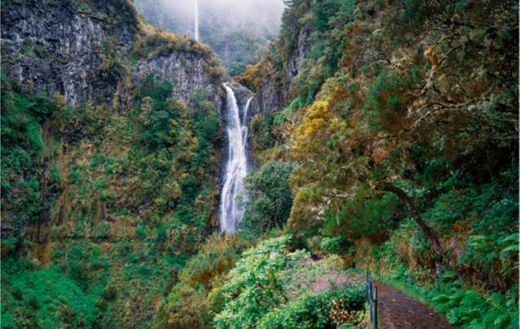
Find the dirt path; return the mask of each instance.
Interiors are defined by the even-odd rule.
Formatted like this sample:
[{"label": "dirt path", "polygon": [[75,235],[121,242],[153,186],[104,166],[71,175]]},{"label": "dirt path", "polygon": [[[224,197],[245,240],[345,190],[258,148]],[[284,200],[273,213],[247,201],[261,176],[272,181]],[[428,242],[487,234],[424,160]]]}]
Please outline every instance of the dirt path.
[{"label": "dirt path", "polygon": [[451,329],[456,327],[448,324],[446,318],[438,314],[434,310],[413,298],[402,293],[398,290],[388,285],[377,282],[378,295],[378,305],[379,327],[383,329]]}]

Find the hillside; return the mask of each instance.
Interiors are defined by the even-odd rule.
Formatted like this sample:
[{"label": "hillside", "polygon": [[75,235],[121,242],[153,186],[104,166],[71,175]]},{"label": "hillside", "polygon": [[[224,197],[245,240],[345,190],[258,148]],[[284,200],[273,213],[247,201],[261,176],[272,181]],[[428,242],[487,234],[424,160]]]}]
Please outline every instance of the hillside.
[{"label": "hillside", "polygon": [[218,189],[218,163],[222,146],[220,110],[222,69],[215,65],[215,56],[210,49],[184,37],[163,32],[143,24],[132,4],[125,1],[87,1],[51,2],[13,0],[2,2],[2,328],[88,328],[97,327],[134,328],[148,326],[158,299],[174,283],[178,271],[216,223],[215,211]]},{"label": "hillside", "polygon": [[251,67],[237,79],[257,91],[252,107],[257,115],[251,120],[253,153],[265,164],[258,173],[265,174],[270,163],[291,163],[293,169],[288,181],[294,196],[290,214],[259,207],[254,201],[242,221],[243,226],[264,225],[264,229],[285,223],[299,245],[319,254],[340,254],[350,266],[372,270],[386,280],[418,294],[447,316],[452,323],[467,328],[487,327],[506,328],[517,326],[518,240],[518,3],[514,1],[495,2],[481,1],[405,1],[330,1],[315,2],[302,0],[289,2],[275,51],[258,65]]},{"label": "hillside", "polygon": [[[247,52],[259,61],[239,70],[223,69],[213,49],[187,37],[161,30],[145,22],[130,0],[74,0],[62,1],[10,0],[2,2],[1,155],[2,159],[1,188],[1,328],[169,328],[268,329],[365,328],[369,326],[364,274],[368,270],[388,289],[381,300],[404,293],[411,304],[420,300],[435,309],[435,318],[459,328],[518,328],[518,155],[518,1],[408,0],[291,0],[286,3],[279,33],[264,53]],[[227,211],[233,212],[230,227],[222,225]],[[231,210],[222,205],[226,194],[234,202]],[[215,29],[215,40],[227,34]]]}]

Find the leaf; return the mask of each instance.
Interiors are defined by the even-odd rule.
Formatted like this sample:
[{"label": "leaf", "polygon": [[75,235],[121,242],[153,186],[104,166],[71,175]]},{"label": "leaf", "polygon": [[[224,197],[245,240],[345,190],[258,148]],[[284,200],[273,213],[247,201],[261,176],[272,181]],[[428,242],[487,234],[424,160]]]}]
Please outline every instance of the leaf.
[{"label": "leaf", "polygon": [[519,245],[513,245],[503,249],[500,254],[500,259],[502,259],[506,258],[509,254],[510,252],[514,252],[517,253],[519,249],[518,246]]},{"label": "leaf", "polygon": [[480,43],[483,39],[485,37],[486,33],[487,32],[485,28],[477,28],[470,31],[469,36],[470,40],[474,41],[475,42]]},{"label": "leaf", "polygon": [[514,233],[500,240],[500,244],[507,242],[515,242],[516,245],[519,241],[520,235],[519,233]]},{"label": "leaf", "polygon": [[509,320],[509,316],[507,314],[503,314],[499,316],[494,320],[493,325],[496,327],[501,327]]}]

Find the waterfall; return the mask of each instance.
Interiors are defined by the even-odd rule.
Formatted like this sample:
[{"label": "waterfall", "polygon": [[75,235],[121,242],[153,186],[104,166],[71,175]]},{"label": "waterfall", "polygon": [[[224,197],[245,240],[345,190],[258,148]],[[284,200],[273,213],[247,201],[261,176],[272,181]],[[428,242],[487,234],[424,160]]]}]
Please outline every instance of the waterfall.
[{"label": "waterfall", "polygon": [[226,105],[227,109],[227,131],[229,143],[228,150],[228,156],[224,178],[225,180],[221,195],[220,212],[220,231],[227,233],[231,233],[235,231],[243,216],[244,211],[243,204],[247,197],[244,187],[244,179],[247,174],[247,158],[246,147],[248,135],[247,116],[252,97],[248,99],[243,111],[242,122],[240,116],[240,110],[234,92],[229,84],[225,82],[224,86],[227,93]]},{"label": "waterfall", "polygon": [[199,41],[199,13],[198,0],[194,0],[194,36],[195,40]]}]

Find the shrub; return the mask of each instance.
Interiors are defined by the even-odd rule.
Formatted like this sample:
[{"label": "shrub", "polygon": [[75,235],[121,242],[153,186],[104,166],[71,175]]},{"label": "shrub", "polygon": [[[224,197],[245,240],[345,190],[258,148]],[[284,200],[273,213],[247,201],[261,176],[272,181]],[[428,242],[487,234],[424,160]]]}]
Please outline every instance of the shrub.
[{"label": "shrub", "polygon": [[[227,277],[227,282],[213,296],[218,312],[214,320],[215,328],[328,328],[338,326],[348,321],[345,316],[340,318],[339,314],[360,312],[363,313],[365,292],[361,281],[347,277],[337,266],[335,262],[311,262],[308,252],[300,251],[290,252],[287,247],[289,240],[288,235],[264,241],[246,252]],[[346,312],[335,312],[340,309]],[[355,319],[362,317],[356,314]]]}]

